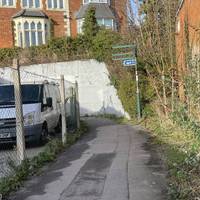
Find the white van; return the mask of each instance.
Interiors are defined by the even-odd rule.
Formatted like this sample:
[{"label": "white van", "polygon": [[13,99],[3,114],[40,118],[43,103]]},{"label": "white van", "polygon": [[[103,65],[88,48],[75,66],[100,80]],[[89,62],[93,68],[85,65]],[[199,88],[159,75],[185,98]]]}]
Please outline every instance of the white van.
[{"label": "white van", "polygon": [[[45,142],[49,132],[51,132],[55,130],[60,131],[61,127],[61,101],[59,87],[54,83],[50,83],[47,81],[39,83],[32,83],[22,84],[22,94],[23,112],[24,120],[25,138],[26,142]],[[14,86],[12,85],[0,85],[0,143],[16,143],[16,120],[15,109]]]}]

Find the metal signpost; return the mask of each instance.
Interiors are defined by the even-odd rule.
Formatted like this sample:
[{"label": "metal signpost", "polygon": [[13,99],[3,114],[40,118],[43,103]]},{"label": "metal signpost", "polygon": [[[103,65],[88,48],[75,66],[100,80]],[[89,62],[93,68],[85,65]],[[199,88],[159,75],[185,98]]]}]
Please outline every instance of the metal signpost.
[{"label": "metal signpost", "polygon": [[118,61],[116,60],[122,61],[123,66],[126,67],[131,67],[135,66],[136,85],[136,90],[137,108],[137,116],[139,121],[141,118],[141,113],[140,98],[139,81],[138,71],[137,66],[136,49],[136,46],[134,45],[119,45],[117,46],[113,46],[113,50],[120,50],[122,52],[123,50],[123,53],[117,53],[112,55],[113,59],[113,60]]}]

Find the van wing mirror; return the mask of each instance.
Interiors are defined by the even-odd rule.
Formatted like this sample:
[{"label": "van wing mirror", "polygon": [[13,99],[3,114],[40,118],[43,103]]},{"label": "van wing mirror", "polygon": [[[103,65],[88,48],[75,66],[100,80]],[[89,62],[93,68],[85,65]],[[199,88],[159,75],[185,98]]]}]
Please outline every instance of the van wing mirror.
[{"label": "van wing mirror", "polygon": [[47,97],[49,98],[46,98],[46,106],[48,107],[52,107],[53,105],[53,101],[51,97]]}]

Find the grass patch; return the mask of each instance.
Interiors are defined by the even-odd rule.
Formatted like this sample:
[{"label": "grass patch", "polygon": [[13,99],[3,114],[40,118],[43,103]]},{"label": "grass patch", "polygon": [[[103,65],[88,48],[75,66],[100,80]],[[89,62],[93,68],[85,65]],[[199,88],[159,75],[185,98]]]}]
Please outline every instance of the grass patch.
[{"label": "grass patch", "polygon": [[163,119],[159,117],[154,117],[146,120],[145,124],[146,128],[150,130],[153,136],[155,143],[159,144],[162,150],[164,159],[169,171],[169,193],[170,199],[175,200],[189,200],[200,199],[200,140],[198,136],[192,131],[187,129],[182,128],[176,124],[172,123],[171,119]]},{"label": "grass patch", "polygon": [[40,153],[36,156],[31,159],[27,159],[23,161],[21,165],[16,166],[15,164],[11,162],[9,163],[11,168],[13,169],[13,173],[8,177],[7,177],[0,179],[0,194],[5,198],[13,191],[15,191],[20,188],[28,177],[35,175],[38,171],[40,169],[46,164],[51,162],[54,161],[59,154],[64,151],[70,146],[76,142],[79,139],[87,132],[88,132],[88,127],[86,123],[82,121],[81,122],[81,126],[79,130],[72,134],[68,134],[67,140],[67,144],[63,145],[61,140],[59,139],[53,139],[48,142],[45,147],[43,152]]}]

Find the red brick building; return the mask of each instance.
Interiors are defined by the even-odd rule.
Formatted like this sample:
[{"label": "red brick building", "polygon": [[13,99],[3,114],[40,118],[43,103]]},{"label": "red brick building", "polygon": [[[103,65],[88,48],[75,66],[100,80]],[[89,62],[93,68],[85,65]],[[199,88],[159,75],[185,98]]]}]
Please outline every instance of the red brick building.
[{"label": "red brick building", "polygon": [[176,45],[177,61],[179,77],[180,82],[179,89],[179,94],[180,98],[184,100],[184,88],[182,82],[184,81],[182,80],[187,71],[188,68],[187,63],[187,56],[189,52],[193,59],[197,54],[199,57],[200,51],[200,0],[181,0],[177,14],[176,25]]},{"label": "red brick building", "polygon": [[77,34],[82,32],[82,25],[84,20],[84,16],[89,6],[93,6],[96,7],[96,15],[99,25],[103,25],[107,28],[123,32],[125,32],[127,23],[126,12],[126,0],[0,0],[0,48],[4,48],[16,46],[23,47],[45,44],[48,39],[52,37],[59,37],[76,36]]}]

